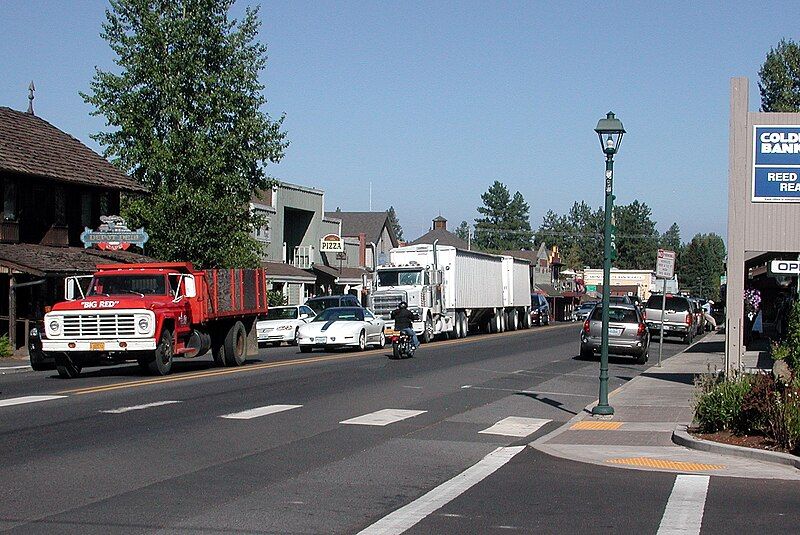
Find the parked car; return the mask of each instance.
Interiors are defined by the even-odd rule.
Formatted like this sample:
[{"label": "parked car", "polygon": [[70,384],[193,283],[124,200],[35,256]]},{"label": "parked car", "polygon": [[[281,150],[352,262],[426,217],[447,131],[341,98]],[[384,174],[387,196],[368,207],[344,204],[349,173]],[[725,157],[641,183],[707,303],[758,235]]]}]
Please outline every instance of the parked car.
[{"label": "parked car", "polygon": [[373,315],[368,309],[352,306],[327,308],[317,315],[314,320],[299,327],[298,342],[301,352],[310,352],[314,348],[322,348],[326,349],[347,346],[355,347],[363,351],[367,345],[374,345],[382,348],[385,344],[384,320]]},{"label": "parked car", "polygon": [[531,294],[531,312],[530,310],[531,325],[535,324],[538,325],[549,325],[550,311],[550,307],[546,298],[540,294]]},{"label": "parked car", "polygon": [[698,334],[705,332],[706,328],[706,321],[705,317],[703,313],[702,306],[699,299],[695,298],[691,298],[690,300],[693,307],[693,312],[696,326],[695,333]]},{"label": "parked car", "polygon": [[[681,337],[685,343],[690,344],[696,333],[696,322],[692,305],[688,298],[680,295],[667,294],[664,316],[664,336],[674,336]],[[658,335],[662,316],[662,294],[652,294],[645,305],[647,326],[651,333]]]},{"label": "parked car", "polygon": [[584,302],[575,310],[574,315],[575,321],[585,321],[589,316],[589,315],[594,308],[598,302]]},{"label": "parked car", "polygon": [[361,307],[361,304],[356,296],[349,294],[345,294],[341,295],[322,296],[310,298],[304,304],[309,307],[317,314],[329,308],[336,307]]},{"label": "parked car", "polygon": [[292,345],[297,345],[297,338],[299,327],[312,320],[316,315],[312,309],[304,304],[300,306],[282,306],[270,307],[266,315],[259,318],[256,325],[259,343],[270,343],[275,346],[279,346],[283,342]]},{"label": "parked car", "polygon": [[[650,340],[650,335],[641,312],[635,305],[623,304],[609,305],[609,326],[608,330],[609,344],[609,353],[634,356],[638,364],[644,364],[648,359],[648,352]],[[585,320],[581,334],[580,354],[582,358],[588,359],[601,350],[602,332],[602,317],[603,307],[598,304],[593,310],[589,318]]]}]

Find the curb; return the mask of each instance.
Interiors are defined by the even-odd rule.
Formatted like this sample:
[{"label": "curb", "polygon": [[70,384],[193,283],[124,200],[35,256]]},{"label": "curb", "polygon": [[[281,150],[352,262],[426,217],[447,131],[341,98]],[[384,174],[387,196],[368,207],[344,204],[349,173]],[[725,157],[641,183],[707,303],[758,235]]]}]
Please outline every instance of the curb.
[{"label": "curb", "polygon": [[19,366],[0,367],[0,375],[6,375],[34,371],[30,365],[22,365]]},{"label": "curb", "polygon": [[692,436],[688,433],[686,424],[679,424],[673,432],[672,437],[673,443],[691,449],[712,453],[738,457],[800,468],[800,458],[790,454],[757,449],[719,443],[707,440],[699,439]]}]

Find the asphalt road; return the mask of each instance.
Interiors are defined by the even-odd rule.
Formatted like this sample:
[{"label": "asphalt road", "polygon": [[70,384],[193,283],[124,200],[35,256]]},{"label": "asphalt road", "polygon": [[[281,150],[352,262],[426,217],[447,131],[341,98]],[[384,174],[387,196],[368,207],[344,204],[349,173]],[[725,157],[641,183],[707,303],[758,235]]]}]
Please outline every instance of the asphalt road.
[{"label": "asphalt road", "polygon": [[[387,350],[301,354],[294,348],[268,348],[242,368],[214,368],[209,359],[177,363],[174,374],[163,378],[142,376],[135,365],[90,369],[77,380],[62,380],[50,371],[0,376],[0,529],[23,533],[356,533],[465,471],[499,447],[525,443],[561,425],[597,397],[597,362],[577,359],[579,325],[572,324],[434,343],[420,348],[413,360],[389,360]],[[551,458],[528,448],[489,477],[412,528],[415,533],[476,533],[513,530],[528,532],[655,532],[675,479],[674,475],[606,469]],[[627,358],[611,358],[610,389],[616,388],[645,369]],[[530,433],[523,437],[506,430],[484,432],[508,417],[529,417]],[[714,512],[715,496],[731,496],[731,486],[715,478],[709,490],[709,510]],[[614,514],[614,521],[595,522],[593,503]],[[28,396],[53,396],[40,401],[3,406],[3,401]],[[792,485],[757,494],[764,500],[778,492],[797,491]],[[667,358],[684,346],[670,343],[664,347]],[[757,486],[741,486],[741,491],[753,495]],[[602,482],[612,481],[607,494]]]}]

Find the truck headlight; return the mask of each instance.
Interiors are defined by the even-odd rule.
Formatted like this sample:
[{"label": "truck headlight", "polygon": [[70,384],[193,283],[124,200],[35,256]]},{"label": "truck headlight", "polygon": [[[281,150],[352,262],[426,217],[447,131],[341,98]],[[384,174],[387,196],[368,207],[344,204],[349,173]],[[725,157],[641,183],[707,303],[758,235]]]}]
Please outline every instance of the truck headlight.
[{"label": "truck headlight", "polygon": [[153,319],[148,315],[141,315],[136,317],[136,326],[138,334],[148,334],[152,330],[153,324]]},{"label": "truck headlight", "polygon": [[57,320],[54,319],[49,322],[49,328],[52,333],[55,334],[59,333],[61,328],[61,323]]},{"label": "truck headlight", "polygon": [[146,318],[140,318],[138,322],[138,326],[140,330],[145,331],[149,328],[149,320]]}]

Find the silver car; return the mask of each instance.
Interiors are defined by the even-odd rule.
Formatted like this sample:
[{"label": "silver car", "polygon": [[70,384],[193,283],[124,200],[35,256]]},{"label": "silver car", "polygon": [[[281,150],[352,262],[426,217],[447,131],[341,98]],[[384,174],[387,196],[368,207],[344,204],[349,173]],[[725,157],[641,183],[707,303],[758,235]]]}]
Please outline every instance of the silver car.
[{"label": "silver car", "polygon": [[[609,305],[609,353],[634,356],[638,364],[644,364],[648,359],[648,352],[650,340],[650,334],[640,310],[635,305],[621,304]],[[601,350],[602,324],[602,305],[598,304],[593,310],[585,321],[581,333],[581,339],[580,354],[582,358],[588,359]]]},{"label": "silver car", "polygon": [[[667,293],[665,301],[664,324],[664,336],[680,336],[686,344],[691,344],[697,331],[697,321],[695,317],[692,304],[687,297]],[[659,294],[652,294],[648,300],[645,308],[647,325],[652,334],[659,337],[662,315],[662,302],[663,296]]]}]

